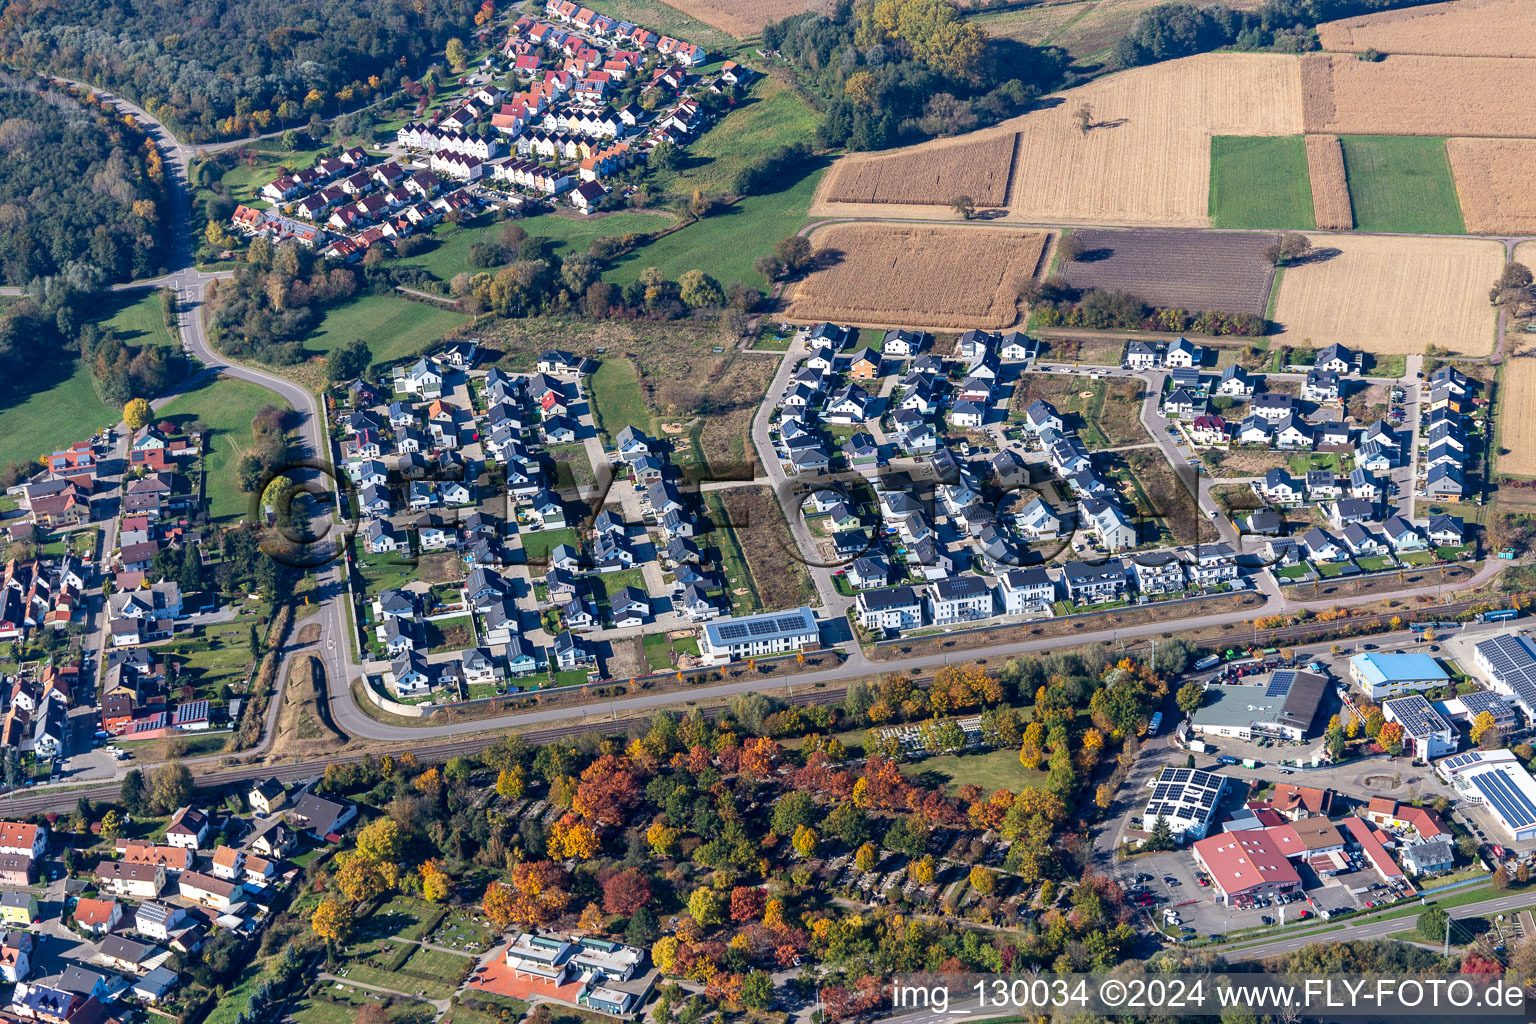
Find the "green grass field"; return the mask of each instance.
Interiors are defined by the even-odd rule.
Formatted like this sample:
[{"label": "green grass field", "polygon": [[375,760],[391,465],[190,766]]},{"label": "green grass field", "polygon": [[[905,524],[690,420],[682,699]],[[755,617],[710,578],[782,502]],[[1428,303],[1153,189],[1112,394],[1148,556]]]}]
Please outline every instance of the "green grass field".
[{"label": "green grass field", "polygon": [[221,180],[232,198],[238,202],[245,203],[254,200],[262,187],[282,174],[284,166],[294,171],[310,167],[320,158],[323,151],[316,149],[311,151],[287,152],[283,151],[263,152],[250,163],[242,163],[223,174]]},{"label": "green grass field", "polygon": [[604,442],[611,444],[618,433],[626,426],[634,426],[655,437],[654,421],[643,399],[636,368],[630,360],[620,357],[603,359],[588,383],[597,429]]},{"label": "green grass field", "polygon": [[360,338],[368,342],[375,363],[387,363],[405,359],[465,322],[467,317],[448,308],[391,295],[365,295],[349,303],[329,309],[320,324],[304,341],[305,350],[324,354],[339,346]]},{"label": "green grass field", "polygon": [[1465,227],[1443,139],[1406,136],[1342,136],[1342,144],[1349,191],[1355,214],[1355,228],[1360,231],[1442,234],[1464,234]]},{"label": "green grass field", "polygon": [[824,168],[820,166],[776,192],[750,196],[714,215],[664,237],[617,260],[605,277],[620,285],[636,279],[645,267],[655,266],[673,281],[690,269],[703,269],[723,284],[737,281],[765,290],[769,282],[751,266],[758,257],[770,252],[775,242],[798,231],[806,222],[807,212]]},{"label": "green grass field", "polygon": [[818,125],[818,115],[792,88],[772,78],[764,77],[752,85],[750,94],[700,138],[680,154],[680,166],[675,171],[655,173],[650,180],[655,188],[671,194],[689,195],[696,187],[716,196],[728,192],[733,178],[742,167],[788,144],[809,139]]},{"label": "green grass field", "polygon": [[1212,228],[1234,228],[1312,230],[1315,224],[1305,146],[1302,136],[1264,137],[1216,136],[1212,138],[1212,159],[1209,210]]},{"label": "green grass field", "polygon": [[977,784],[987,793],[1002,787],[1015,791],[1026,785],[1043,785],[1045,773],[1024,768],[1019,761],[1017,749],[1005,749],[981,753],[933,756],[902,767],[903,774],[913,778],[926,777],[925,781],[946,785],[952,796],[964,784]]},{"label": "green grass field", "polygon": [[[97,397],[85,365],[78,360],[60,358],[39,363],[27,382],[30,387],[7,398],[0,412],[0,463],[35,460],[42,455],[90,436],[94,431],[121,421],[121,410],[107,406]],[[158,290],[150,289],[108,294],[101,299],[104,310],[98,322],[110,324],[123,341],[136,347],[148,344],[172,344],[172,339],[164,323]]]},{"label": "green grass field", "polygon": [[[595,238],[631,233],[648,233],[665,228],[676,220],[671,214],[634,211],[625,211],[592,217],[546,214],[517,221],[530,235],[551,240],[553,252],[562,257],[585,251]],[[443,282],[447,282],[460,272],[481,272],[468,264],[469,249],[476,242],[482,240],[497,241],[504,225],[496,221],[483,227],[467,228],[441,223],[431,231],[436,243],[432,249],[397,261],[402,265],[421,267]]]},{"label": "green grass field", "polygon": [[256,385],[230,378],[221,378],[207,382],[192,392],[177,397],[156,413],[159,418],[170,419],[182,428],[196,420],[206,424],[212,433],[205,446],[206,493],[210,515],[215,521],[228,522],[243,518],[249,511],[251,497],[239,490],[236,475],[239,460],[253,441],[252,420],[259,409],[270,404],[286,407],[286,403],[276,394]]}]

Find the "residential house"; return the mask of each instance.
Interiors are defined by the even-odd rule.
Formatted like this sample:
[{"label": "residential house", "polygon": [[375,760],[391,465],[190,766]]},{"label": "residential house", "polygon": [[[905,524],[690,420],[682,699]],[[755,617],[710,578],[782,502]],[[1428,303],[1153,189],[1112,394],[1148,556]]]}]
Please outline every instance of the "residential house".
[{"label": "residential house", "polygon": [[933,622],[937,625],[946,625],[989,618],[994,614],[993,597],[991,590],[983,580],[974,576],[960,576],[936,581],[928,586],[927,595]]},{"label": "residential house", "polygon": [[1078,561],[1069,561],[1063,566],[1061,579],[1069,600],[1081,605],[1106,603],[1121,600],[1125,597],[1129,582],[1125,566],[1118,560],[1110,560],[1096,565]]}]

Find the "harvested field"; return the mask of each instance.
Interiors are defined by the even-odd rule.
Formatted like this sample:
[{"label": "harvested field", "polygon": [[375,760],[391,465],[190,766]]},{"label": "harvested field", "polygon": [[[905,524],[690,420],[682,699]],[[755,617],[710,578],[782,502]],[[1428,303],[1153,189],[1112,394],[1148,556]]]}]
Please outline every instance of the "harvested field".
[{"label": "harvested field", "polygon": [[[1207,226],[1212,135],[1296,135],[1301,133],[1300,66],[1294,57],[1254,54],[1212,53],[1126,71],[1062,93],[1060,102],[988,129],[983,137],[1019,134],[1019,143],[1008,200],[1009,221],[1183,226]],[[829,173],[811,208],[811,216],[854,216],[953,219],[947,196],[934,206],[830,202],[827,183],[839,177]],[[916,157],[921,166],[931,143],[882,156],[896,166],[882,167],[882,173],[905,174],[900,165]],[[1084,134],[1074,117],[1084,103],[1091,107],[1095,126]]]},{"label": "harvested field", "polygon": [[839,203],[948,205],[956,196],[970,196],[978,208],[995,208],[1007,206],[1008,190],[1018,139],[1016,132],[938,141],[895,156],[865,156],[839,161],[831,171],[826,188],[827,200]]},{"label": "harvested field", "polygon": [[[1530,415],[1530,410],[1536,407],[1536,336],[1513,331],[1507,337],[1507,350],[1498,402],[1497,450],[1494,465],[1496,473],[1501,476],[1536,477],[1536,416]],[[1529,242],[1520,248],[1530,248]]]},{"label": "harvested field", "polygon": [[1536,139],[1449,139],[1446,147],[1466,227],[1469,232],[1488,234],[1536,234],[1536,195],[1531,186],[1531,171],[1536,165]]},{"label": "harvested field", "polygon": [[1503,247],[1498,242],[1448,238],[1401,238],[1366,236],[1313,236],[1320,258],[1285,270],[1272,316],[1281,329],[1277,344],[1320,348],[1334,341],[1377,354],[1418,354],[1431,342],[1468,356],[1485,356],[1492,350],[1497,316],[1487,300],[1487,289],[1504,265]]},{"label": "harvested field", "polygon": [[1273,234],[1222,232],[1203,233],[1175,230],[1143,229],[1138,230],[1078,229],[1073,233],[1086,247],[1085,259],[1059,265],[1059,273],[1075,289],[1100,288],[1130,292],[1157,306],[1264,314],[1273,269],[1261,253],[1276,238]]},{"label": "harvested field", "polygon": [[1459,0],[1447,3],[1348,18],[1318,25],[1318,36],[1324,50],[1360,52],[1371,48],[1385,53],[1501,57],[1536,57],[1536,7],[1527,0]]},{"label": "harvested field", "polygon": [[820,0],[662,0],[669,6],[739,39],[757,37],[766,25],[820,6]]},{"label": "harvested field", "polygon": [[901,326],[932,329],[1011,326],[1018,319],[1017,288],[1037,272],[1049,235],[1004,229],[884,224],[837,224],[821,229],[812,236],[821,265],[794,287],[788,309],[791,319],[814,321],[830,320],[862,326]]},{"label": "harvested field", "polygon": [[1354,223],[1341,146],[1337,135],[1308,135],[1306,139],[1306,151],[1315,218],[1318,228],[1325,230],[1345,230],[1353,228]]},{"label": "harvested field", "polygon": [[1308,133],[1513,137],[1536,137],[1536,108],[1528,101],[1536,86],[1536,59],[1521,59],[1401,55],[1370,63],[1345,54],[1312,54],[1301,59],[1301,84],[1305,129]]},{"label": "harvested field", "polygon": [[1048,3],[1013,11],[989,12],[973,15],[968,20],[981,26],[993,37],[1014,39],[1029,45],[1042,45],[1063,29],[1095,6],[1096,0],[1075,0],[1075,2]]}]

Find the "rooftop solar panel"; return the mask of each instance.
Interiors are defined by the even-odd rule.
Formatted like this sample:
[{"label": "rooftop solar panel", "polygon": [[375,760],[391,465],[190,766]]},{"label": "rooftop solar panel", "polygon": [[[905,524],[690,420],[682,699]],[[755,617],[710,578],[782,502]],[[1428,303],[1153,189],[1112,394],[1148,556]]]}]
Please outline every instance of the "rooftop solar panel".
[{"label": "rooftop solar panel", "polygon": [[749,635],[746,627],[740,624],[733,624],[725,624],[717,627],[718,634],[722,640],[730,641],[744,639]]},{"label": "rooftop solar panel", "polygon": [[1173,782],[1187,782],[1190,778],[1190,769],[1177,769],[1169,774],[1169,780]]}]

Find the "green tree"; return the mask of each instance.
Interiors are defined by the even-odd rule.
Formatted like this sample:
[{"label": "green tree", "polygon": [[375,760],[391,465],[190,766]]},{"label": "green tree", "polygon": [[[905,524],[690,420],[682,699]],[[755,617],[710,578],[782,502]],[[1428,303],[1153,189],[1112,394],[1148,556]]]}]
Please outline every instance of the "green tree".
[{"label": "green tree", "polygon": [[1205,697],[1205,689],[1199,682],[1190,681],[1178,690],[1176,696],[1176,704],[1185,714],[1193,715],[1203,704]]},{"label": "green tree", "polygon": [[193,791],[193,785],[191,773],[185,766],[175,761],[167,761],[155,773],[150,798],[150,803],[158,813],[168,813],[188,804]]},{"label": "green tree", "polygon": [[774,808],[770,824],[771,831],[778,836],[791,836],[799,826],[812,824],[818,816],[814,801],[809,794],[803,791],[792,791],[779,799]]},{"label": "green tree", "polygon": [[1159,813],[1155,819],[1148,839],[1144,845],[1153,850],[1167,850],[1175,847],[1170,824],[1165,815]]},{"label": "green tree", "polygon": [[456,72],[462,71],[466,66],[468,58],[463,41],[455,36],[449,39],[445,46],[445,58],[450,68]]},{"label": "green tree", "polygon": [[679,296],[682,302],[691,309],[721,306],[724,301],[723,291],[717,281],[701,270],[696,269],[685,272],[679,280]]},{"label": "green tree", "polygon": [[722,923],[725,918],[725,901],[719,892],[707,887],[701,887],[694,890],[687,902],[688,912],[700,926],[708,926]]},{"label": "green tree", "polygon": [[772,997],[772,981],[770,976],[762,970],[753,970],[746,975],[742,982],[740,994],[740,1003],[750,1009],[761,1011],[769,1007]]},{"label": "green tree", "polygon": [[137,814],[143,811],[148,793],[146,784],[142,771],[136,768],[128,771],[125,775],[121,785],[119,801],[129,814]]},{"label": "green tree", "polygon": [[1449,916],[1445,910],[1437,906],[1432,906],[1419,914],[1416,926],[1416,933],[1427,941],[1440,942],[1445,938],[1446,928]]},{"label": "green tree", "polygon": [[808,267],[812,260],[812,248],[808,239],[800,235],[793,235],[781,239],[774,247],[774,253],[787,273],[796,274]]},{"label": "green tree", "polygon": [[653,911],[648,906],[642,906],[631,915],[625,931],[625,940],[629,945],[644,948],[654,942],[659,932],[657,920]]},{"label": "green tree", "polygon": [[961,216],[963,220],[969,221],[975,214],[975,201],[970,195],[958,195],[951,201],[951,205],[955,212]]},{"label": "green tree", "polygon": [[366,372],[372,360],[372,353],[365,341],[356,338],[353,342],[336,347],[327,355],[325,368],[327,380],[333,383],[339,383],[349,381],[361,376]]}]

